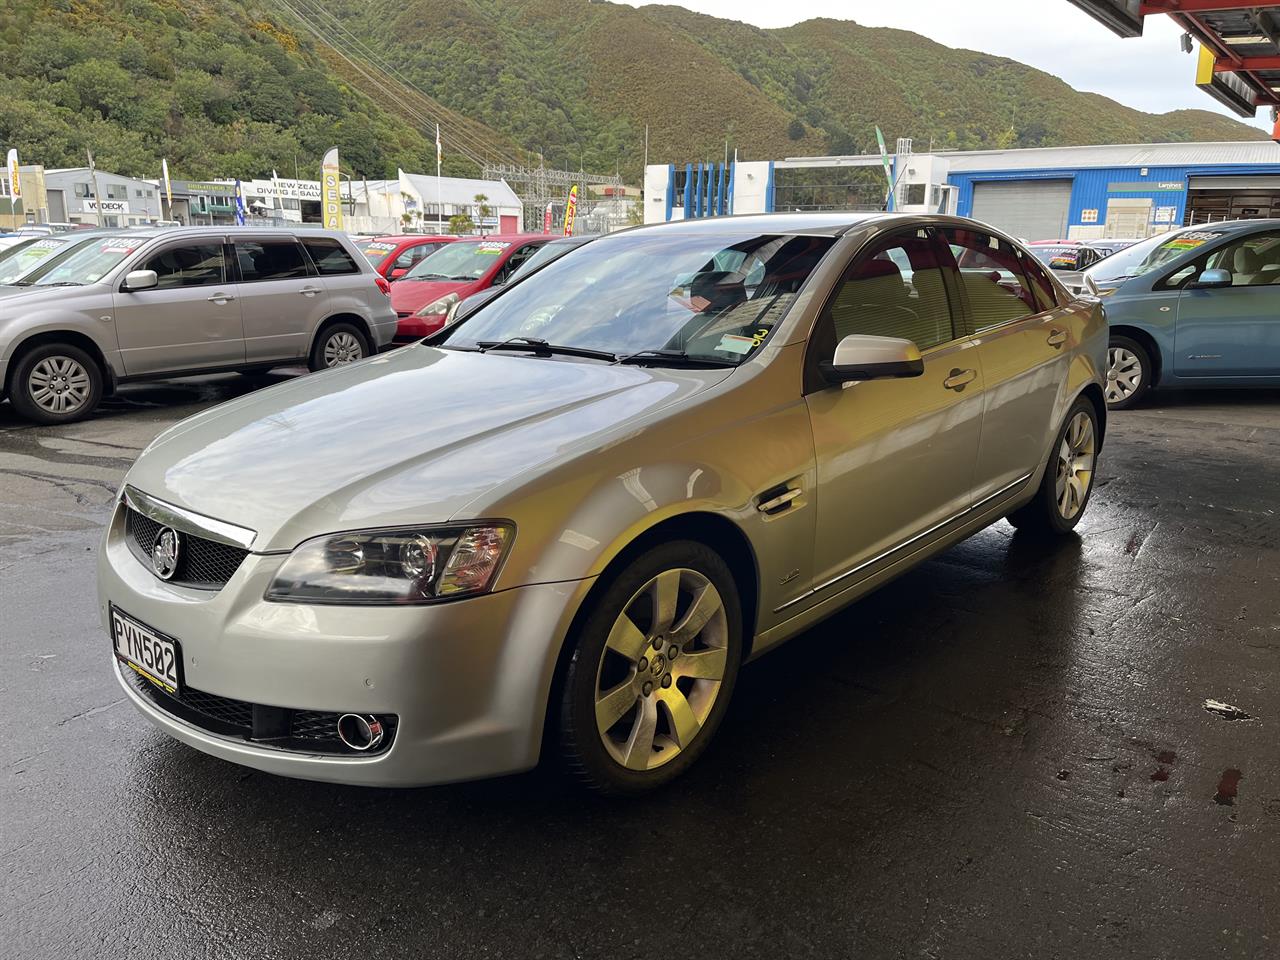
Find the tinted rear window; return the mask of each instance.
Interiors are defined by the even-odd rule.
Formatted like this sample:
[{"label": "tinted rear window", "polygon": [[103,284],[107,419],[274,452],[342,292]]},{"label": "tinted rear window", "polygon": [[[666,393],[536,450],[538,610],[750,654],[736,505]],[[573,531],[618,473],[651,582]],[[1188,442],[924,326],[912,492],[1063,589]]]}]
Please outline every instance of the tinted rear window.
[{"label": "tinted rear window", "polygon": [[294,240],[265,240],[261,241],[235,241],[237,256],[243,281],[262,281],[306,277],[309,272],[301,246]]},{"label": "tinted rear window", "polygon": [[328,237],[303,238],[303,243],[321,275],[333,275],[359,273],[359,267],[339,241]]}]

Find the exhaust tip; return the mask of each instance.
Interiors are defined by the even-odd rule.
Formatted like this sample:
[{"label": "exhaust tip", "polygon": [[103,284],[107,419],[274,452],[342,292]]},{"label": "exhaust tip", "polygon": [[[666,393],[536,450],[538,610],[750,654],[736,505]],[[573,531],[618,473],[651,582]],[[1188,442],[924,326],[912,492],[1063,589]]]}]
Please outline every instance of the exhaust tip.
[{"label": "exhaust tip", "polygon": [[337,734],[342,743],[352,750],[363,752],[377,748],[384,740],[385,732],[381,721],[375,716],[349,713],[341,716],[337,722]]}]

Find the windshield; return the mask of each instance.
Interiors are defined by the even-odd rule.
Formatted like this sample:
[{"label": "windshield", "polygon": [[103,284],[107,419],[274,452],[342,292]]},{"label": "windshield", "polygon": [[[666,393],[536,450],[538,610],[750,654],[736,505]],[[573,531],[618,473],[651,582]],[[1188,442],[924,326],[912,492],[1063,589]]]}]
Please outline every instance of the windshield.
[{"label": "windshield", "polygon": [[401,280],[450,280],[464,282],[476,280],[483,276],[512,245],[510,241],[463,241],[448,244],[419,262]]},{"label": "windshield", "polygon": [[21,278],[43,261],[57,254],[68,243],[67,239],[61,237],[48,236],[35,238],[27,242],[13,247],[0,253],[0,284],[9,284]]},{"label": "windshield", "polygon": [[41,267],[28,278],[35,286],[78,285],[96,282],[141,245],[143,240],[137,237],[119,236],[107,236],[77,245],[74,250]]},{"label": "windshield", "polygon": [[371,238],[362,238],[354,241],[356,247],[375,268],[381,265],[388,255],[397,248],[397,244],[393,242],[381,241]]},{"label": "windshield", "polygon": [[1142,275],[1159,268],[1188,252],[1223,236],[1223,232],[1192,228],[1158,235],[1136,243],[1111,255],[1085,271],[1086,275],[1099,284],[1107,283]]},{"label": "windshield", "polygon": [[789,309],[806,279],[834,241],[827,237],[793,237],[745,233],[710,235],[629,235],[594,241],[543,268],[459,324],[442,342],[447,346],[473,348],[483,342],[501,342],[516,338],[536,338],[555,345],[605,351],[621,357],[642,351],[669,351],[716,362],[739,363],[758,347]]}]

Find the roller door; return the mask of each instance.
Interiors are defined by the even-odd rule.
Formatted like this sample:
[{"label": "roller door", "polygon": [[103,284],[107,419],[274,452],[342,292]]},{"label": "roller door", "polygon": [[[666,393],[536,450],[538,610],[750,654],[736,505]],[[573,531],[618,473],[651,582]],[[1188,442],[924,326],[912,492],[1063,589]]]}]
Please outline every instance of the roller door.
[{"label": "roller door", "polygon": [[1067,180],[1016,180],[979,182],[974,184],[972,217],[992,225],[1018,238],[1030,241],[1066,238],[1073,181]]}]

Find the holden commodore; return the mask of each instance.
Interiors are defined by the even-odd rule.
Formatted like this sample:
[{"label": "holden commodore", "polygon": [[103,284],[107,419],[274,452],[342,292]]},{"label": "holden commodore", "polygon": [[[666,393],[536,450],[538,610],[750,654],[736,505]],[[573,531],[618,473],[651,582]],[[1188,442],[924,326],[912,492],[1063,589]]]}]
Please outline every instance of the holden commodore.
[{"label": "holden commodore", "polygon": [[538,271],[420,344],[260,391],[203,412],[161,433],[126,474],[99,558],[101,610],[119,682],[134,706],[164,732],[206,753],[272,773],[352,784],[421,785],[522,771],[554,753],[581,782],[606,793],[631,794],[667,783],[697,761],[724,720],[740,667],[922,560],[1003,517],[1031,532],[1065,534],[1086,511],[1103,436],[1106,323],[1097,299],[1072,299],[1023,247],[991,229],[957,217],[850,214],[740,216],[639,228],[602,237]]}]

